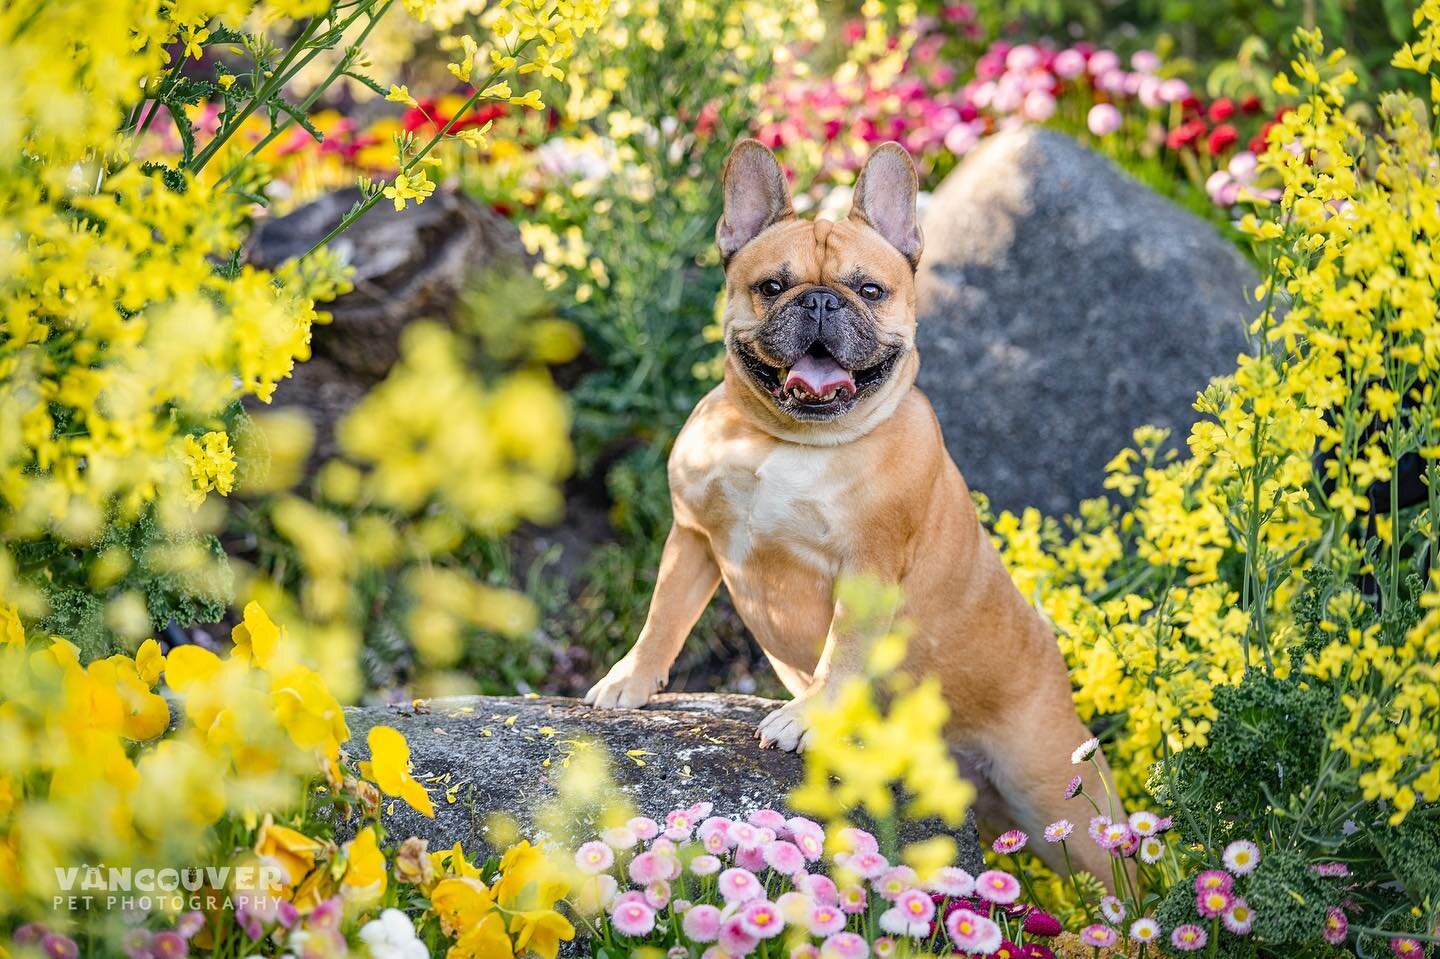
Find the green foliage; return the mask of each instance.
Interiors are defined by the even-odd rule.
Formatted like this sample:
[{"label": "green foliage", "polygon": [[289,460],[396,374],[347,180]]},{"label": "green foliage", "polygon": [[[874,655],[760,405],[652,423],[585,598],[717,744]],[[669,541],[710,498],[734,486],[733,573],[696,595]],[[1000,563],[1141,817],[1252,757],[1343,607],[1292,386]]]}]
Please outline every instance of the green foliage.
[{"label": "green foliage", "polygon": [[1316,932],[1323,927],[1327,907],[1334,904],[1337,892],[1315,874],[1306,856],[1298,850],[1280,850],[1264,857],[1253,875],[1248,877],[1245,887],[1247,898],[1256,911],[1255,934],[1271,945],[1299,947],[1316,941]]}]

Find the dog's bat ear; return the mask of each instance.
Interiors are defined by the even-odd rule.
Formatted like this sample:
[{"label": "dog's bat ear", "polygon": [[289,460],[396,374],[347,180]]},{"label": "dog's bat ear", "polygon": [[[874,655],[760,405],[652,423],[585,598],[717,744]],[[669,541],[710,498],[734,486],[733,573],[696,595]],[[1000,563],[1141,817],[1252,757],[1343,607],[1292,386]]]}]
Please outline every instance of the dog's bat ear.
[{"label": "dog's bat ear", "polygon": [[741,139],[733,148],[725,164],[723,173],[724,211],[716,229],[716,242],[726,262],[742,247],[771,225],[794,215],[789,189],[780,166],[772,152],[756,139]]},{"label": "dog's bat ear", "polygon": [[909,260],[913,268],[918,264],[923,248],[923,238],[917,221],[916,202],[918,179],[910,154],[898,143],[890,141],[879,145],[869,157],[856,182],[849,216],[870,226]]}]

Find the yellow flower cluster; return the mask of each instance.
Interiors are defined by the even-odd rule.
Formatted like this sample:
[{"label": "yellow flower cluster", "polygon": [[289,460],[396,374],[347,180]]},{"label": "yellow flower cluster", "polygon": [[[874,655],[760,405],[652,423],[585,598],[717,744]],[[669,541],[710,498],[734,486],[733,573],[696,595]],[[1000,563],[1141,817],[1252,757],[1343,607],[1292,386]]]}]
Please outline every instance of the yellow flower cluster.
[{"label": "yellow flower cluster", "polygon": [[460,858],[446,861],[455,867],[430,890],[432,909],[439,918],[443,933],[455,940],[446,953],[446,959],[506,959],[529,952],[546,959],[555,959],[560,942],[574,939],[574,926],[556,910],[556,905],[572,888],[567,873],[547,857],[544,849],[523,840],[509,848],[500,861],[498,877],[488,886],[480,877],[480,872]]},{"label": "yellow flower cluster", "polygon": [[[137,868],[209,861],[198,856],[214,841],[214,826],[226,815],[245,817],[263,809],[287,806],[319,767],[338,785],[340,744],[349,738],[341,708],[317,674],[291,659],[284,634],[253,604],[235,631],[235,651],[223,658],[196,646],[181,646],[165,656],[152,638],[132,656],[117,655],[81,666],[75,647],[60,637],[26,646],[18,629],[9,629],[0,652],[0,798],[0,915],[24,915],[50,903],[57,890],[55,869],[100,862]],[[178,701],[173,729],[170,705],[156,688],[163,681]]]},{"label": "yellow flower cluster", "polygon": [[[1200,394],[1187,457],[1162,452],[1163,436],[1148,430],[1110,464],[1106,484],[1125,501],[1122,509],[1097,500],[1064,525],[1031,512],[998,517],[994,533],[1017,582],[1051,617],[1072,668],[1082,718],[1114,720],[1109,753],[1124,791],[1138,796],[1154,763],[1169,753],[1205,745],[1215,714],[1210,691],[1258,668],[1284,678],[1294,669],[1341,684],[1345,720],[1332,730],[1332,746],[1348,755],[1366,799],[1387,801],[1395,823],[1418,801],[1440,801],[1440,776],[1432,762],[1440,732],[1436,687],[1437,619],[1433,612],[1407,633],[1356,624],[1355,609],[1371,609],[1352,588],[1332,596],[1323,627],[1335,637],[1329,647],[1294,663],[1298,627],[1293,607],[1305,570],[1322,564],[1341,582],[1371,575],[1386,608],[1403,605],[1412,556],[1434,554],[1439,412],[1433,381],[1440,368],[1440,279],[1432,265],[1440,222],[1440,157],[1431,123],[1440,88],[1432,79],[1432,104],[1396,93],[1380,100],[1378,130],[1368,136],[1348,117],[1345,91],[1356,82],[1339,51],[1327,54],[1318,33],[1300,32],[1291,71],[1276,78],[1276,89],[1302,100],[1273,130],[1261,166],[1284,185],[1281,201],[1246,217],[1241,227],[1268,251],[1272,269],[1256,293],[1261,310],[1251,329],[1256,349]],[[1418,456],[1427,477],[1428,502],[1412,521],[1399,508],[1398,484],[1383,486],[1405,455]],[[1423,37],[1397,54],[1396,66],[1428,70],[1440,22],[1440,4],[1426,3],[1415,15]],[[1440,606],[1434,581],[1419,600],[1429,610]]]}]

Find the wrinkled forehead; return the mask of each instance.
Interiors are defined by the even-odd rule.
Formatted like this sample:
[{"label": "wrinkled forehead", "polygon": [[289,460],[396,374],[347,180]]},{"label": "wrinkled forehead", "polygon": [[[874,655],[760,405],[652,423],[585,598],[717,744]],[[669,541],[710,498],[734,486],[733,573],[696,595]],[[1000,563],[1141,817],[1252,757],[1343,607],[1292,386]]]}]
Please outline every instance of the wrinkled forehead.
[{"label": "wrinkled forehead", "polygon": [[735,254],[728,271],[732,279],[745,283],[783,274],[793,283],[825,283],[861,275],[892,284],[907,282],[913,277],[909,261],[866,224],[849,219],[834,221],[819,219],[812,221],[794,219],[773,225]]}]

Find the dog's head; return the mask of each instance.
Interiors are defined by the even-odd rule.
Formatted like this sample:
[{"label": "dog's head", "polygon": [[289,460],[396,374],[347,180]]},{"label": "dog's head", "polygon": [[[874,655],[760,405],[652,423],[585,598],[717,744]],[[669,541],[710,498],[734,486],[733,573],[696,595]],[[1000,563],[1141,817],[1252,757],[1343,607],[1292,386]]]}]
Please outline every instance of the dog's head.
[{"label": "dog's head", "polygon": [[856,183],[852,208],[846,219],[805,221],[795,216],[785,178],[774,155],[756,140],[742,140],[733,149],[724,170],[724,213],[717,227],[717,241],[725,263],[728,290],[724,324],[728,377],[737,382],[740,404],[773,428],[825,441],[825,434],[853,435],[859,423],[885,417],[912,385],[918,365],[915,350],[915,269],[923,245],[916,219],[917,176],[908,153],[895,142],[882,144],[871,154]]}]

